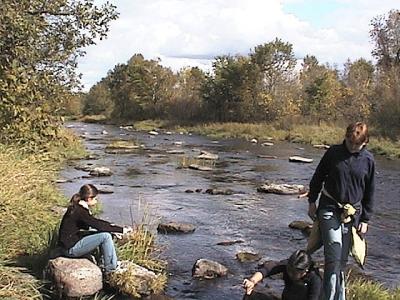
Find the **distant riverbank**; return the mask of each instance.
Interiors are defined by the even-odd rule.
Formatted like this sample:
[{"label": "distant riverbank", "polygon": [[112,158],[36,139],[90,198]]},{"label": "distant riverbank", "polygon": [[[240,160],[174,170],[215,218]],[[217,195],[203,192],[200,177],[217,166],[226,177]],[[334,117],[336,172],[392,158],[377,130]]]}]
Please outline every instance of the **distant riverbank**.
[{"label": "distant riverbank", "polygon": [[[311,145],[322,144],[330,145],[340,143],[343,139],[345,128],[329,124],[322,124],[321,126],[313,125],[293,125],[287,128],[282,128],[283,126],[275,124],[258,123],[260,124],[228,122],[230,123],[207,123],[192,125],[183,125],[164,120],[146,120],[142,121],[134,122],[125,125],[131,125],[137,130],[149,131],[156,129],[162,129],[180,132],[191,132],[211,137],[216,139],[235,138],[242,138],[248,140],[257,139],[258,142],[264,142],[269,140],[284,141],[284,140],[296,143],[313,144]],[[384,156],[390,159],[400,159],[400,140],[394,141],[377,135],[372,127],[370,131],[371,138],[368,147],[374,154]],[[82,121],[106,123],[107,121],[105,117],[97,116],[85,116]]]}]

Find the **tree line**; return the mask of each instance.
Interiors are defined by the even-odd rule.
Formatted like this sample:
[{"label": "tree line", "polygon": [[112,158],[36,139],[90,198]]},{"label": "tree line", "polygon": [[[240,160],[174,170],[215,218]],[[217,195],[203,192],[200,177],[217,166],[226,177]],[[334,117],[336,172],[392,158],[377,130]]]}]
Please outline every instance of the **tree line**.
[{"label": "tree line", "polygon": [[205,72],[195,67],[183,69],[176,73],[161,65],[160,59],[147,60],[140,54],[133,55],[126,63],[118,64],[87,93],[76,92],[80,85],[77,70],[77,57],[84,55],[83,48],[106,36],[111,21],[117,18],[115,7],[107,3],[100,7],[95,6],[91,0],[52,1],[34,0],[3,0],[0,11],[0,142],[17,142],[33,148],[42,147],[46,141],[60,138],[59,130],[63,115],[74,114],[102,114],[115,122],[127,122],[151,118],[165,119],[180,122],[278,122],[284,125],[299,122],[319,123],[323,121],[336,122],[361,119],[373,124],[382,134],[393,137],[400,136],[400,10],[393,10],[372,20],[370,34],[374,47],[373,51],[374,63],[361,58],[354,61],[347,61],[342,69],[322,63],[313,55],[306,55],[299,67],[291,44],[278,38],[265,44],[258,45],[246,55],[220,55],[213,60],[211,71]]},{"label": "tree line", "polygon": [[147,60],[140,54],[136,54],[125,64],[119,64],[112,70],[83,97],[83,114],[103,114],[110,119],[123,122],[153,118],[160,118],[179,121],[254,122],[307,122],[320,124],[322,121],[339,122],[354,120],[363,120],[371,123],[385,135],[396,137],[400,132],[400,10],[392,10],[386,15],[378,16],[371,21],[372,28],[370,34],[374,47],[372,54],[376,61],[375,63],[362,58],[352,61],[348,60],[341,70],[333,66],[320,63],[314,55],[305,56],[298,71],[293,45],[278,38],[270,42],[256,46],[248,55],[224,55],[216,57],[212,63],[212,70],[206,73],[196,67],[183,69],[176,73],[161,65],[159,60]]}]

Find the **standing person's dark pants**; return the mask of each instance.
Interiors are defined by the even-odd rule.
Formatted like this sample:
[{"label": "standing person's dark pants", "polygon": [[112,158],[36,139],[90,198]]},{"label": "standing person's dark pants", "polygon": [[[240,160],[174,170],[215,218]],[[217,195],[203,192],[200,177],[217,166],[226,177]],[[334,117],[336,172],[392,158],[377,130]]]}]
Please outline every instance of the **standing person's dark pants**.
[{"label": "standing person's dark pants", "polygon": [[345,300],[345,285],[344,270],[347,263],[351,242],[351,228],[354,222],[342,223],[341,218],[341,210],[334,206],[326,206],[318,209],[318,217],[321,235],[323,241],[324,249],[325,264],[323,281],[324,292],[323,290],[324,300]]}]

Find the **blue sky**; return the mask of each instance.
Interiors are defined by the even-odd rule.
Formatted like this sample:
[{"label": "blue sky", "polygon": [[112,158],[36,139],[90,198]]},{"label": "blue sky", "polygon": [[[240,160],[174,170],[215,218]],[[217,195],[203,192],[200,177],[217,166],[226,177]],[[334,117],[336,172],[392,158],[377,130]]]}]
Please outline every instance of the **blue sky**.
[{"label": "blue sky", "polygon": [[[248,54],[255,46],[272,41],[277,37],[292,44],[296,57],[300,59],[308,54],[314,55],[323,63],[342,65],[347,59],[355,60],[361,57],[372,59],[370,54],[373,47],[369,38],[370,22],[374,17],[400,7],[398,0],[253,0],[109,0],[116,6],[120,14],[119,19],[112,22],[108,38],[86,49],[87,55],[79,60],[79,70],[82,74],[82,80],[86,91],[102,78],[118,63],[125,63],[134,53],[142,53],[146,59],[160,58],[162,64],[176,71],[185,66],[197,66],[205,70],[210,69],[213,56],[225,54]],[[96,5],[107,0],[95,0]]]},{"label": "blue sky", "polygon": [[294,15],[301,20],[305,21],[309,23],[314,27],[319,29],[330,26],[330,15],[337,10],[341,8],[344,4],[337,1],[326,0],[324,1],[313,0],[311,1],[301,1],[295,2],[283,3],[283,10],[288,13]]}]

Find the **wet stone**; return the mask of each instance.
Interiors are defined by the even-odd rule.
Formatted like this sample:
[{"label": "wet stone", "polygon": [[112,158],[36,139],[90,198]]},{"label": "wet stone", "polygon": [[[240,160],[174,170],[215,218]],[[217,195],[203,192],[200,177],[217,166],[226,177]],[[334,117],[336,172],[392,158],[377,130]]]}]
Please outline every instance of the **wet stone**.
[{"label": "wet stone", "polygon": [[261,258],[260,254],[256,253],[248,252],[240,252],[236,254],[236,258],[241,262],[252,262],[260,260]]},{"label": "wet stone", "polygon": [[180,234],[191,233],[195,231],[195,226],[191,224],[185,223],[171,222],[167,222],[169,223],[160,223],[157,228],[157,232],[164,234]]},{"label": "wet stone", "polygon": [[307,158],[299,156],[293,156],[289,157],[289,162],[307,163],[312,163],[313,161],[313,159],[309,158]]},{"label": "wet stone", "polygon": [[239,244],[245,242],[242,240],[235,240],[231,241],[226,241],[218,242],[217,245],[224,246],[228,246],[236,244]]},{"label": "wet stone", "polygon": [[280,194],[285,195],[300,194],[305,192],[305,188],[304,185],[286,184],[276,184],[273,183],[269,184],[265,184],[258,188],[257,191],[260,192],[269,193]]},{"label": "wet stone", "polygon": [[205,193],[212,195],[231,195],[235,193],[232,190],[228,189],[222,190],[224,189],[214,189],[210,188],[205,191]]},{"label": "wet stone", "polygon": [[225,276],[227,275],[228,271],[227,267],[217,262],[211,260],[205,259],[198,259],[193,266],[192,271],[192,275],[193,277],[209,279]]}]

